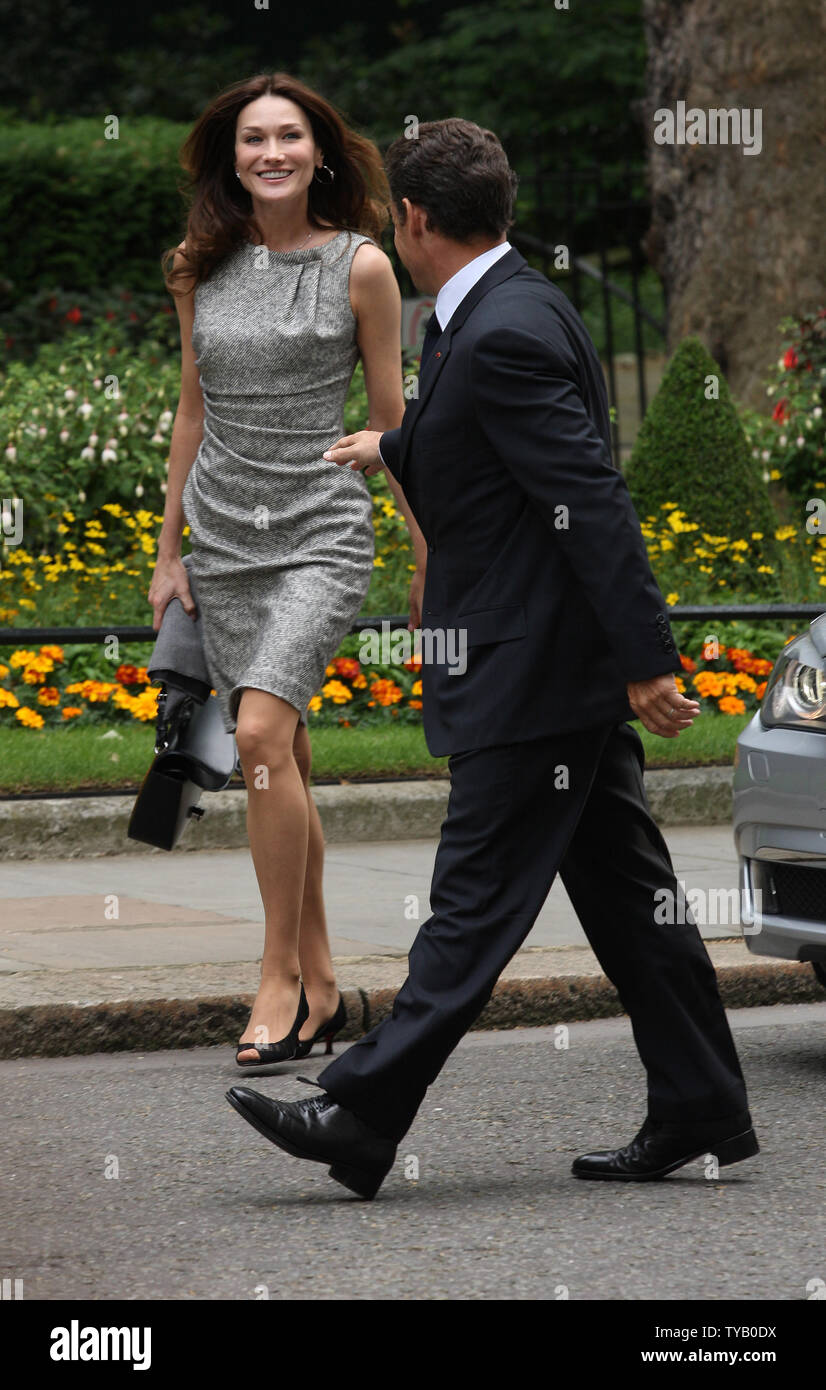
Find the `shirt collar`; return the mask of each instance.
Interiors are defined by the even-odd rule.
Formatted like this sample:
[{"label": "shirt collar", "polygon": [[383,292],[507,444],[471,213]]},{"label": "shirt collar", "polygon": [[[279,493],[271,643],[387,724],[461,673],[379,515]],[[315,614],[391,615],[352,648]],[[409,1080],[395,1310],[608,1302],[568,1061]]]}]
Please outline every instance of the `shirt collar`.
[{"label": "shirt collar", "polygon": [[456,309],[473,286],[490,267],[512,248],[507,240],[502,243],[490,248],[461,267],[441,288],[438,293],[435,306],[435,312],[441,329],[444,330]]}]

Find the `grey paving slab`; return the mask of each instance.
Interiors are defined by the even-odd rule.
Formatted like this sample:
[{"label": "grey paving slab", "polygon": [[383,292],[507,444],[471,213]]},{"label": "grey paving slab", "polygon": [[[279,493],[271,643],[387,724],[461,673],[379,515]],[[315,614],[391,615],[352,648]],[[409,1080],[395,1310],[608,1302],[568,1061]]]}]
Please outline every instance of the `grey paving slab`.
[{"label": "grey paving slab", "polygon": [[[252,961],[260,958],[263,911],[250,853],[247,849],[152,856],[148,859],[127,855],[83,860],[0,862],[0,970],[8,974],[14,962],[26,968],[73,969]],[[412,841],[331,846],[325,858],[325,900],[334,955],[406,955],[420,923],[429,915],[429,893],[437,841]],[[737,889],[737,867],[730,827],[672,827],[666,835],[678,879],[690,889]],[[556,881],[525,947],[588,946],[560,879]],[[723,939],[737,934],[738,920],[700,927],[706,940]]]}]

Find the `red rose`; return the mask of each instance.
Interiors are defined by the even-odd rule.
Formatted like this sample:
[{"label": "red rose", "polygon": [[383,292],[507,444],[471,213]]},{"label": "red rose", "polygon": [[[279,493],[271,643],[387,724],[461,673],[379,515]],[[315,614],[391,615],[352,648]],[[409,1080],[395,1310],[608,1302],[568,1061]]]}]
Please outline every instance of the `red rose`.
[{"label": "red rose", "polygon": [[77,306],[75,306],[67,312],[65,316],[66,320],[76,324],[82,320],[82,314],[80,310]]},{"label": "red rose", "polygon": [[790,348],[785,352],[783,359],[783,364],[785,369],[794,369],[798,364],[798,357],[794,350]]}]

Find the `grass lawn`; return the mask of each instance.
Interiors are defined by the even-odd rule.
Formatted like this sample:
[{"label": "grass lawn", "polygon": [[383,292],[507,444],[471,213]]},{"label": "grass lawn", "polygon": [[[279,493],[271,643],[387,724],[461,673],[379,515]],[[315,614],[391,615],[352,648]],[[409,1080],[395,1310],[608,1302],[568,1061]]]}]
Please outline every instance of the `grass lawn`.
[{"label": "grass lawn", "polygon": [[[0,728],[0,796],[34,792],[137,788],[153,757],[154,724],[135,724],[45,729],[37,732],[20,728]],[[433,759],[428,752],[421,726],[352,729],[320,728],[311,731],[314,752],[313,779],[319,781],[447,775],[447,758]],[[668,740],[648,733],[637,720],[634,725],[644,741],[647,767],[714,765],[731,766],[736,738],[751,716],[708,716],[700,718],[676,739]],[[105,737],[110,730],[119,737]]]}]

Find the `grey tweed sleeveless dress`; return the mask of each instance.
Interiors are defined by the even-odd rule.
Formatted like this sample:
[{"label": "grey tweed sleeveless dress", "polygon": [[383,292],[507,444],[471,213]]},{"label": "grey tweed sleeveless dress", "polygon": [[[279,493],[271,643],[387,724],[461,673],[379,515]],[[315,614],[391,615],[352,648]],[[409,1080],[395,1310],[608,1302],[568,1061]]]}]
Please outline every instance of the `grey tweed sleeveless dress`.
[{"label": "grey tweed sleeveless dress", "polygon": [[204,436],[184,486],[182,502],[192,545],[192,568],[203,627],[204,653],[226,730],[235,731],[242,687],[250,686],[276,694],[294,706],[306,725],[306,705],[324,681],[325,669],[363,605],[373,571],[374,539],[371,496],[362,472],[324,460],[321,454],[344,433],[343,408],[357,360],[356,325],[349,298],[349,269],[358,246],[372,238],[344,230],[318,247],[276,253],[244,240],[195,290],[192,340],[204,401]]}]

